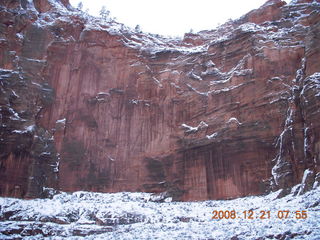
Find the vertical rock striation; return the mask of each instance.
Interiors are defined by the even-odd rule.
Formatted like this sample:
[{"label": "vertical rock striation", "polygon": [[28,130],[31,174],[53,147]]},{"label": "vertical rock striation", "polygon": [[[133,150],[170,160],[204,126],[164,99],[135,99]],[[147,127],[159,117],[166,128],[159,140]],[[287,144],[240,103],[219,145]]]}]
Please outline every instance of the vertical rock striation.
[{"label": "vertical rock striation", "polygon": [[263,193],[271,189],[288,188],[300,182],[305,169],[319,172],[320,150],[320,126],[317,120],[320,116],[319,12],[320,2],[298,1],[288,5],[279,0],[268,1],[258,9],[250,12],[238,20],[228,22],[214,30],[185,35],[184,40],[172,39],[133,31],[114,21],[94,18],[72,8],[67,1],[5,1],[0,4],[0,128],[0,194],[4,196],[27,197],[40,197],[45,186],[68,191],[84,190],[105,192],[132,191],[165,192],[177,200],[224,199]]}]

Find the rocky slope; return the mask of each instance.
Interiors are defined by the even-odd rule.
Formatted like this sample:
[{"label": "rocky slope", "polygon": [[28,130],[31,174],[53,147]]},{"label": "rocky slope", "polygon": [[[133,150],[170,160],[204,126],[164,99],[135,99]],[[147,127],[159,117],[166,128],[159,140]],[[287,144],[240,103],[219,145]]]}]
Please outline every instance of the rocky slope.
[{"label": "rocky slope", "polygon": [[308,179],[312,182],[319,169],[320,153],[320,63],[320,1],[299,0],[288,5],[279,0],[271,0],[237,20],[228,22],[214,30],[185,35],[184,40],[172,39],[133,31],[114,21],[94,18],[72,8],[67,1],[39,0],[5,0],[0,3],[0,168],[0,195],[5,196],[24,197],[28,198],[44,196],[43,187],[50,187],[66,191],[80,190],[106,192],[131,191],[162,192],[178,200],[224,199],[263,193],[270,190],[284,189],[284,193],[294,185],[300,182],[305,169],[311,169]]},{"label": "rocky slope", "polygon": [[[280,199],[276,199],[280,191],[272,193],[266,196],[254,196],[230,200],[214,200],[194,202],[153,202],[153,196],[149,193],[96,193],[88,192],[60,193],[49,199],[41,199],[25,200],[10,198],[0,198],[0,239],[15,239],[127,239],[181,239],[224,240],[229,239],[234,240],[257,239],[255,240],[275,239],[318,240],[320,235],[319,218],[320,202],[319,198],[320,188],[318,187],[302,196],[296,196],[292,194]],[[230,218],[212,219],[214,211],[234,211],[235,217]],[[262,216],[263,212],[270,212],[270,217],[266,214]],[[249,218],[248,214],[251,209],[253,215]],[[284,211],[289,211],[287,216]]]}]

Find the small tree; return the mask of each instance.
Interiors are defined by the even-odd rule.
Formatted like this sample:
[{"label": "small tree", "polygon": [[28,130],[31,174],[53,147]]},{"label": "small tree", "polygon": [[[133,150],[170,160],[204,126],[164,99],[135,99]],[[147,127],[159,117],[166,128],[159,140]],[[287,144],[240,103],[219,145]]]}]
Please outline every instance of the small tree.
[{"label": "small tree", "polygon": [[107,7],[103,6],[102,7],[100,11],[100,17],[104,19],[108,19],[109,15],[110,15],[110,11],[105,8]]},{"label": "small tree", "polygon": [[78,11],[79,10],[82,10],[83,6],[83,3],[80,1],[77,6]]},{"label": "small tree", "polygon": [[141,32],[141,28],[140,25],[136,25],[135,30],[137,32]]}]

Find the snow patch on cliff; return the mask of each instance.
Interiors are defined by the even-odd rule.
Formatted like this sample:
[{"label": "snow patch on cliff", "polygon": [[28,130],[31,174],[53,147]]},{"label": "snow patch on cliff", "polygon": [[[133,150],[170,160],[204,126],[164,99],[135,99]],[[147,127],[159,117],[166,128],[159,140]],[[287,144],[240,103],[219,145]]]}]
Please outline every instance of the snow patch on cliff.
[{"label": "snow patch on cliff", "polygon": [[56,123],[61,124],[65,124],[66,122],[66,118],[62,118],[64,119],[60,119],[56,121]]},{"label": "snow patch on cliff", "polygon": [[210,140],[216,138],[218,135],[218,133],[216,132],[210,135],[206,135],[206,138]]},{"label": "snow patch on cliff", "polygon": [[200,91],[189,83],[185,83],[187,87],[198,94],[205,96],[209,96],[211,94],[218,94],[230,91],[239,87],[244,86],[255,81],[251,80],[235,85],[233,85],[231,81],[234,77],[240,76],[244,76],[252,74],[253,70],[251,69],[245,68],[247,62],[251,56],[251,54],[247,54],[241,59],[239,61],[231,70],[227,72],[223,72],[218,69],[211,61],[207,67],[206,71],[201,72],[201,77],[193,73],[193,71],[189,72],[188,75],[190,77],[197,80],[202,80],[206,76],[214,76],[219,79],[211,81],[209,85],[211,90],[204,92]]},{"label": "snow patch on cliff", "polygon": [[242,125],[242,124],[237,118],[233,117],[231,118],[227,121],[227,124],[234,123],[236,123],[238,125]]},{"label": "snow patch on cliff", "polygon": [[237,29],[243,32],[255,32],[263,30],[263,28],[258,25],[254,23],[248,22],[249,23],[245,23],[239,26]]},{"label": "snow patch on cliff", "polygon": [[9,112],[11,116],[10,117],[11,120],[22,120],[22,119],[19,115],[14,109],[10,108],[8,108]]},{"label": "snow patch on cliff", "polygon": [[315,96],[320,96],[320,72],[317,72],[309,76],[304,79],[304,85],[302,90],[300,94],[300,96],[303,96],[308,91],[312,89],[314,89],[315,93],[316,93]]},{"label": "snow patch on cliff", "polygon": [[185,132],[188,133],[194,133],[200,130],[208,127],[208,124],[203,121],[201,121],[197,127],[193,127],[183,123],[181,126],[184,128],[185,128]]},{"label": "snow patch on cliff", "polygon": [[34,132],[35,128],[35,125],[29,125],[31,126],[27,126],[24,130],[13,130],[12,133],[23,134],[27,133],[31,133]]}]

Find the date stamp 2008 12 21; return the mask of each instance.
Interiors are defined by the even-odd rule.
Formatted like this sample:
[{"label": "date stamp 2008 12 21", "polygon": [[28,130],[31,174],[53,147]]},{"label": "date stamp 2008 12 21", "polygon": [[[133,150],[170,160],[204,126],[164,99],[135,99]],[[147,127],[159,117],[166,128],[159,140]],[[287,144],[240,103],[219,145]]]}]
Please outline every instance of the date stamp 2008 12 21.
[{"label": "date stamp 2008 12 21", "polygon": [[213,214],[212,218],[213,220],[218,219],[250,219],[248,220],[257,219],[269,219],[273,217],[275,218],[282,219],[289,219],[287,218],[296,219],[304,219],[308,218],[307,211],[303,210],[297,211],[281,210],[271,213],[271,211],[267,211],[263,210],[259,211],[249,210],[244,211],[239,213],[234,210],[228,211],[230,210],[215,210],[211,213]]}]

